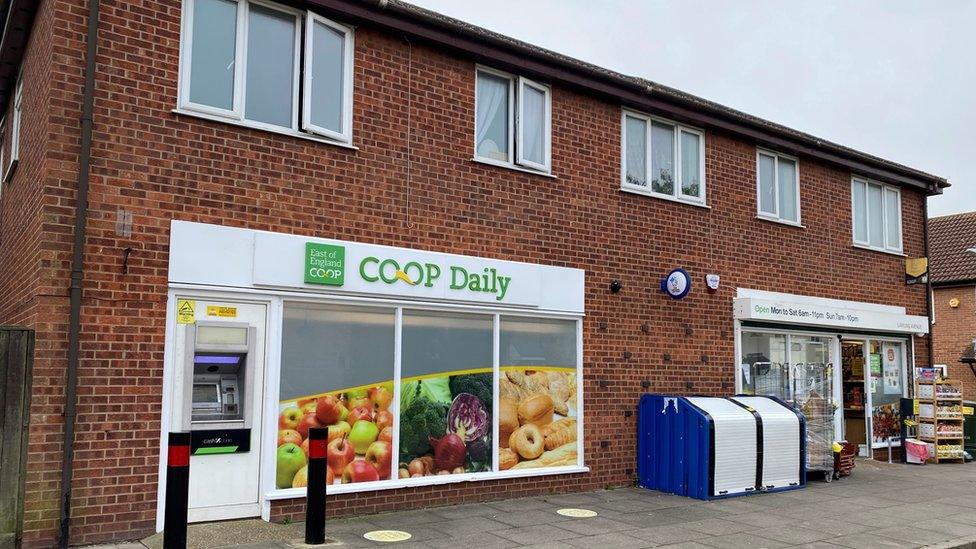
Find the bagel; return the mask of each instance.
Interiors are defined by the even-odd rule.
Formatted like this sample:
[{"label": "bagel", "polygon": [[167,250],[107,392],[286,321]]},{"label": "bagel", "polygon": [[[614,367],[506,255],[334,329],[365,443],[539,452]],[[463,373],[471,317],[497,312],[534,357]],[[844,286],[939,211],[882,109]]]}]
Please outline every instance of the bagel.
[{"label": "bagel", "polygon": [[518,454],[521,458],[529,460],[538,458],[544,452],[544,437],[540,429],[535,424],[526,424],[514,431],[511,435],[509,441],[509,447]]}]

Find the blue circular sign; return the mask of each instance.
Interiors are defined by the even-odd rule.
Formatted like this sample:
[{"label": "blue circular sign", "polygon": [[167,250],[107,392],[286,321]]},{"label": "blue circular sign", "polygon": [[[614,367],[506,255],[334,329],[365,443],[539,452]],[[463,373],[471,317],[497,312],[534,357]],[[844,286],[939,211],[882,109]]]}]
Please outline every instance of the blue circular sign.
[{"label": "blue circular sign", "polygon": [[690,292],[692,283],[690,275],[682,268],[678,268],[671,271],[661,282],[661,290],[674,299],[682,299]]}]

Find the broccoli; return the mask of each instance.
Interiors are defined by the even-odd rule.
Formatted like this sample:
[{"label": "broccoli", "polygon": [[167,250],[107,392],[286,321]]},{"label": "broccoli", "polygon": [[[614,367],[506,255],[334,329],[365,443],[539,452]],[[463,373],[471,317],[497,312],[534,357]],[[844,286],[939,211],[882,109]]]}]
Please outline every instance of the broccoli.
[{"label": "broccoli", "polygon": [[447,429],[447,415],[448,407],[441,403],[433,401],[421,392],[421,383],[411,387],[413,393],[401,395],[400,428],[401,461],[405,461],[429,453],[431,449],[428,438],[432,436],[438,438],[444,435]]},{"label": "broccoli", "polygon": [[493,390],[493,373],[480,373],[478,374],[468,374],[453,376],[450,377],[449,384],[451,393],[454,397],[461,393],[469,393],[475,395],[485,406],[490,412],[492,404]]}]

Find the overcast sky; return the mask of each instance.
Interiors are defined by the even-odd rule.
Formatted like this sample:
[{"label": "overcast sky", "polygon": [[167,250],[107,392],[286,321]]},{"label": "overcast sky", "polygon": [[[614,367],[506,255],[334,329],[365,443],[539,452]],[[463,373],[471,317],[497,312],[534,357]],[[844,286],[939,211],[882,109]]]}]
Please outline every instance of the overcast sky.
[{"label": "overcast sky", "polygon": [[847,146],[948,178],[952,185],[943,196],[930,199],[930,216],[976,210],[976,29],[976,1],[913,2],[898,0],[797,2],[738,0],[733,2],[689,0],[495,0],[489,3],[458,0],[409,0],[430,9],[565,54],[627,74],[638,75]]}]

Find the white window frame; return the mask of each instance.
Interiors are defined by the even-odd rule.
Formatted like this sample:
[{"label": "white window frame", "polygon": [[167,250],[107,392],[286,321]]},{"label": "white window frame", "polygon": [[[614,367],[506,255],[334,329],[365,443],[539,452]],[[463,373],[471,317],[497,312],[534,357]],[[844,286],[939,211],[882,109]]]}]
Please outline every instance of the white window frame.
[{"label": "white window frame", "polygon": [[[801,220],[800,171],[798,158],[788,155],[757,147],[756,160],[756,180],[757,216],[762,219],[801,227]],[[779,198],[779,172],[778,167],[781,158],[793,162],[795,169],[795,183],[796,189],[795,196],[796,220],[787,219],[781,216]],[[773,187],[774,191],[773,198],[775,209],[775,213],[766,212],[761,209],[761,184],[760,161],[761,156],[773,158]]]},{"label": "white window frame", "polygon": [[[894,254],[902,255],[904,250],[902,213],[901,208],[901,193],[899,187],[857,176],[851,178],[850,194],[852,229],[852,237],[853,245],[857,247]],[[881,188],[882,202],[881,207],[882,221],[882,246],[874,246],[870,244],[871,220],[868,204],[868,187],[873,185]],[[897,197],[898,227],[898,247],[888,246],[888,238],[887,207],[888,195],[888,191],[893,191]],[[857,206],[854,200],[854,188],[855,184],[864,184],[864,202],[862,206],[866,223],[866,240],[858,240],[856,233],[856,210]]]},{"label": "white window frame", "polygon": [[[354,29],[323,17],[310,11],[303,11],[265,0],[233,0],[238,6],[237,13],[232,108],[226,109],[195,103],[189,99],[192,56],[192,37],[194,0],[183,0],[183,7],[177,112],[194,115],[249,127],[337,144],[350,144],[352,139]],[[292,104],[290,126],[283,126],[247,119],[245,114],[247,61],[248,21],[252,4],[293,16],[295,20],[295,32]],[[345,37],[343,69],[344,73],[342,132],[336,132],[310,124],[310,109],[304,107],[310,99],[309,87],[310,73],[302,75],[303,63],[311,59],[311,21],[317,21],[344,33]]]},{"label": "white window frame", "polygon": [[[518,82],[516,129],[518,137],[516,141],[517,157],[517,164],[548,173],[551,169],[551,91],[549,87],[520,76]],[[523,148],[524,138],[522,121],[524,117],[523,113],[524,101],[524,91],[526,86],[542,93],[544,97],[543,142],[543,163],[537,163],[527,159],[523,154]]]},{"label": "white window frame", "polygon": [[[519,76],[477,64],[475,72],[475,119],[473,140],[474,160],[485,163],[548,175],[551,174],[551,111],[552,91],[550,86]],[[507,160],[505,161],[479,155],[477,138],[478,132],[477,122],[478,102],[477,84],[479,72],[506,79],[508,83],[508,111]],[[540,164],[525,159],[522,154],[522,131],[520,122],[522,118],[523,92],[524,85],[545,93],[544,132],[544,163]]]},{"label": "white window frame", "polygon": [[0,192],[2,192],[3,185],[8,181],[9,170],[7,170],[5,162],[7,158],[6,151],[6,141],[5,137],[6,123],[6,116],[0,117]]},{"label": "white window frame", "polygon": [[[705,136],[702,130],[681,124],[671,120],[646,114],[628,109],[622,109],[621,120],[621,190],[627,191],[663,199],[701,206],[707,206],[707,189],[705,173]],[[674,174],[674,182],[671,194],[661,193],[653,190],[652,177],[652,143],[651,138],[652,126],[654,122],[674,127],[672,143]],[[626,120],[628,116],[645,121],[646,126],[645,145],[645,172],[648,184],[644,187],[628,183],[626,179],[626,152],[627,148],[626,135]],[[682,189],[681,142],[681,132],[693,134],[699,137],[699,160],[700,196],[689,195],[684,193]]]},{"label": "white window frame", "polygon": [[[304,57],[306,65],[303,76],[302,97],[302,105],[306,106],[302,111],[302,127],[305,131],[340,141],[351,142],[353,88],[352,84],[354,43],[352,30],[348,27],[339,24],[317,14],[309,12],[305,20],[305,38]],[[343,110],[341,120],[341,128],[339,132],[313,124],[311,120],[311,108],[307,107],[311,102],[312,71],[307,68],[311,63],[314,55],[312,38],[315,23],[319,23],[343,34],[344,39],[343,44],[344,57],[343,62],[343,87],[342,92]]]},{"label": "white window frame", "polygon": [[22,111],[23,75],[21,74],[18,78],[15,91],[13,109],[13,118],[11,128],[10,149],[10,159],[9,164],[6,168],[8,172],[12,171],[16,166],[19,160],[20,140],[20,135]]}]

